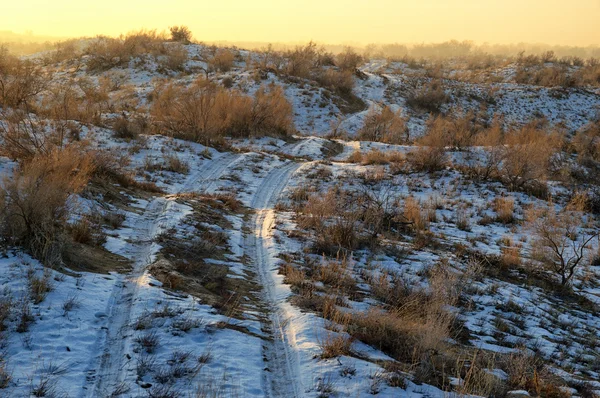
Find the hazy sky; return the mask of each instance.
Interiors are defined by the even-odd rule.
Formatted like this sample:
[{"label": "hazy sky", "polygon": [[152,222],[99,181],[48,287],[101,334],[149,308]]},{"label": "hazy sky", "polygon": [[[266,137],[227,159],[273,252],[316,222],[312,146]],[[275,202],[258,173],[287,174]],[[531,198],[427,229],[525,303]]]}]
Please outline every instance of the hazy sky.
[{"label": "hazy sky", "polygon": [[2,4],[0,30],[10,30],[21,33],[28,31],[41,35],[68,36],[115,35],[142,28],[155,28],[162,30],[174,24],[186,24],[193,32],[196,39],[211,41],[218,40],[280,42],[317,40],[326,43],[412,42],[437,42],[452,39],[499,43],[523,42],[574,45],[600,44],[600,0],[361,0],[305,0],[297,1],[275,0],[70,0],[0,0]]}]

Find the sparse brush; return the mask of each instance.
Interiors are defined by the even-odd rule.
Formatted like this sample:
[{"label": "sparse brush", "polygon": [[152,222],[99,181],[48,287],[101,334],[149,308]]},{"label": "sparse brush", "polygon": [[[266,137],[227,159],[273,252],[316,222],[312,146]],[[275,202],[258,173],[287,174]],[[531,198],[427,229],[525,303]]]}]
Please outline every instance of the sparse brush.
[{"label": "sparse brush", "polygon": [[415,230],[422,231],[427,230],[429,227],[428,217],[423,214],[421,203],[411,196],[410,196],[404,201],[404,206],[403,215],[406,220],[411,223],[411,225]]},{"label": "sparse brush", "polygon": [[181,396],[181,394],[174,386],[170,385],[153,385],[148,392],[148,398],[177,398]]},{"label": "sparse brush", "polygon": [[320,342],[321,349],[322,351],[320,357],[322,359],[327,359],[347,355],[349,355],[351,351],[352,340],[350,336],[345,334],[333,333],[328,333],[324,340]]},{"label": "sparse brush", "polygon": [[165,156],[165,170],[182,174],[187,174],[189,171],[189,165],[180,159],[177,155],[173,154],[169,154]]},{"label": "sparse brush", "polygon": [[435,147],[418,147],[417,149],[410,152],[406,158],[408,164],[414,171],[421,172],[428,172],[430,173],[444,169],[448,163],[448,159],[445,148]]},{"label": "sparse brush", "polygon": [[470,231],[471,229],[470,221],[468,212],[462,207],[460,207],[456,210],[455,215],[455,221],[457,228],[463,231]]},{"label": "sparse brush", "polygon": [[6,321],[10,319],[13,311],[13,300],[9,297],[2,297],[0,300],[0,332],[5,331],[7,326]]},{"label": "sparse brush", "polygon": [[144,333],[139,335],[135,338],[136,343],[138,343],[148,354],[152,354],[156,349],[159,345],[160,339],[156,331]]},{"label": "sparse brush", "polygon": [[202,320],[191,316],[186,317],[181,319],[177,319],[172,323],[172,327],[175,329],[186,333],[195,328],[197,328],[202,324]]},{"label": "sparse brush", "polygon": [[62,306],[63,312],[63,316],[67,316],[69,312],[73,311],[73,310],[79,306],[79,302],[77,296],[74,295],[69,297],[63,302]]},{"label": "sparse brush", "polygon": [[7,365],[6,362],[2,361],[1,363],[0,361],[0,389],[6,389],[10,384],[12,380],[12,373],[7,369]]},{"label": "sparse brush", "polygon": [[18,322],[15,330],[19,333],[26,333],[29,329],[30,324],[36,319],[33,317],[30,304],[26,301],[23,301],[18,308],[19,312],[18,313]]},{"label": "sparse brush", "polygon": [[504,224],[509,224],[514,222],[514,199],[512,198],[499,197],[494,200],[493,205],[494,210],[497,216],[496,220]]},{"label": "sparse brush", "polygon": [[390,144],[403,144],[408,142],[410,138],[408,129],[406,125],[406,121],[401,115],[400,111],[394,112],[388,106],[384,106],[379,110],[371,109],[366,117],[363,125],[358,132],[358,137],[362,140],[382,142]]},{"label": "sparse brush", "polygon": [[32,300],[34,304],[38,304],[45,300],[48,294],[52,289],[52,285],[50,279],[50,274],[45,272],[44,275],[40,276],[35,275],[35,273],[31,273],[28,279],[29,293]]},{"label": "sparse brush", "polygon": [[138,356],[136,366],[136,371],[138,379],[142,379],[146,374],[153,372],[154,368],[155,368],[156,360],[155,356],[143,353]]},{"label": "sparse brush", "polygon": [[406,104],[416,109],[424,110],[429,112],[436,113],[440,112],[442,106],[449,101],[449,97],[445,92],[443,84],[440,80],[432,80],[431,82],[422,86],[421,88],[413,90],[408,97],[406,101]]}]

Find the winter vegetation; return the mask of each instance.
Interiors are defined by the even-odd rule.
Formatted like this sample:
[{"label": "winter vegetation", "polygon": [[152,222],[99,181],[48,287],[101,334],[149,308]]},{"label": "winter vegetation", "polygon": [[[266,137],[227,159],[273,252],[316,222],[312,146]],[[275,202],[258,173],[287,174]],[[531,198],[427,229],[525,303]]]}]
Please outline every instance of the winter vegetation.
[{"label": "winter vegetation", "polygon": [[0,48],[0,397],[332,397],[347,396],[420,397],[594,397],[600,395],[600,72],[597,49],[477,46],[470,42],[333,48],[311,43],[292,47],[226,47],[197,42],[187,26],[173,26],[165,33],[144,30],[115,37],[69,39],[24,57],[15,44]]}]

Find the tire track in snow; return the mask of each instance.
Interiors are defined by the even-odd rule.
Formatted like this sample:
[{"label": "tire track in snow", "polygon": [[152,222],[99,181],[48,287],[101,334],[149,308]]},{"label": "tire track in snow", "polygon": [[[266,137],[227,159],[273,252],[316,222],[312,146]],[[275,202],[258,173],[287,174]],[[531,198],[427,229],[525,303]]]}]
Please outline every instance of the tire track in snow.
[{"label": "tire track in snow", "polygon": [[[133,237],[131,258],[135,259],[132,271],[125,277],[116,283],[110,298],[107,311],[108,319],[104,334],[99,339],[99,344],[103,345],[100,359],[94,358],[87,372],[86,382],[81,396],[90,398],[105,397],[111,397],[120,387],[124,379],[129,359],[125,357],[125,350],[126,340],[131,322],[131,314],[138,289],[143,280],[147,266],[151,264],[158,249],[154,244],[154,240],[161,231],[177,223],[178,217],[166,217],[169,204],[176,196],[156,197],[147,205],[142,216],[133,228],[137,232]],[[223,174],[227,169],[241,159],[242,155],[227,153],[214,160],[205,168],[200,169],[190,175],[180,191],[185,192],[206,192]]]},{"label": "tire track in snow", "polygon": [[272,336],[273,342],[264,341],[264,355],[268,362],[263,377],[263,382],[266,397],[301,397],[304,390],[301,383],[298,354],[293,330],[290,330],[289,320],[284,307],[284,298],[278,297],[276,282],[272,273],[277,273],[270,260],[266,243],[272,236],[271,230],[275,219],[274,207],[280,194],[285,188],[294,172],[299,168],[300,164],[291,162],[280,168],[276,168],[267,175],[259,187],[250,206],[257,211],[251,222],[252,230],[246,237],[246,249],[253,259],[259,278],[264,290],[264,299],[270,311],[269,324],[264,326]]}]

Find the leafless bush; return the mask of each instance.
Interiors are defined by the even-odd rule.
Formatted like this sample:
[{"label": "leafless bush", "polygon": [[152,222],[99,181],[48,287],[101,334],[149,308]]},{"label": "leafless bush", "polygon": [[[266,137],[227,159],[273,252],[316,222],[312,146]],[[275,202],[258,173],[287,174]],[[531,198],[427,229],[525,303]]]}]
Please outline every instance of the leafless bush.
[{"label": "leafless bush", "polygon": [[180,26],[173,26],[169,28],[171,36],[171,40],[176,42],[180,42],[186,44],[190,43],[192,39],[192,33],[187,26],[182,25]]},{"label": "leafless bush", "polygon": [[226,90],[211,82],[200,79],[187,88],[168,85],[155,92],[155,100],[152,106],[151,113],[157,122],[160,129],[189,140],[208,142],[220,139],[225,135],[236,136],[265,135],[287,135],[293,131],[292,116],[292,109],[281,88],[277,86],[263,87],[258,90],[252,98],[234,90]]},{"label": "leafless bush", "polygon": [[354,77],[353,73],[349,71],[344,70],[340,71],[333,69],[327,69],[317,74],[316,79],[321,85],[330,89],[335,92],[337,92],[342,95],[348,95],[352,94],[352,90],[355,84]]},{"label": "leafless bush", "polygon": [[500,169],[501,177],[511,190],[525,190],[529,188],[534,184],[544,181],[548,173],[549,163],[553,154],[558,150],[561,144],[560,137],[538,129],[534,126],[529,125],[522,129],[506,133],[504,142],[505,142]]},{"label": "leafless bush", "polygon": [[364,59],[361,55],[357,53],[354,49],[350,47],[346,47],[343,52],[337,54],[335,58],[335,62],[338,67],[343,70],[355,71],[359,65],[363,63]]},{"label": "leafless bush", "polygon": [[223,72],[229,72],[233,66],[235,58],[234,52],[228,49],[223,48],[215,49],[214,55],[208,60],[209,66],[212,70]]},{"label": "leafless bush", "polygon": [[443,85],[439,80],[432,80],[431,82],[418,89],[413,90],[407,98],[406,103],[410,106],[417,109],[421,109],[429,112],[436,113],[440,111],[442,106],[449,101],[449,97],[445,92]]},{"label": "leafless bush", "polygon": [[6,323],[10,318],[12,314],[13,308],[13,300],[9,297],[0,297],[0,332],[5,331],[7,326]]},{"label": "leafless bush", "polygon": [[409,222],[413,229],[419,231],[423,231],[429,229],[429,219],[424,211],[423,211],[421,203],[414,198],[413,196],[409,196],[404,202],[403,217]]},{"label": "leafless bush", "polygon": [[36,258],[48,265],[60,263],[62,235],[72,206],[68,200],[72,194],[79,192],[88,182],[93,169],[92,159],[76,146],[70,146],[62,150],[55,150],[46,155],[39,155],[17,169],[10,178],[5,179],[1,188],[0,211],[2,222],[2,234],[5,239],[23,246]]},{"label": "leafless bush", "polygon": [[444,148],[436,147],[419,147],[407,155],[407,162],[414,171],[421,172],[433,172],[441,170],[447,166],[448,160],[446,152]]},{"label": "leafless bush", "polygon": [[504,224],[509,224],[514,222],[514,199],[512,198],[499,197],[494,199],[493,206],[494,210],[497,216],[496,219]]},{"label": "leafless bush", "polygon": [[451,116],[447,116],[439,115],[430,119],[427,124],[427,132],[419,141],[419,145],[434,147],[452,147],[461,150],[473,144],[476,135],[480,133],[482,128],[477,121],[476,115],[472,112],[463,113],[459,111],[458,113]]},{"label": "leafless bush", "polygon": [[406,121],[401,115],[400,111],[394,112],[386,105],[379,110],[371,109],[366,117],[362,128],[358,131],[358,135],[361,140],[375,141],[393,144],[401,144],[409,141],[409,131],[406,125]]},{"label": "leafless bush", "polygon": [[16,108],[24,106],[29,109],[32,104],[32,100],[43,91],[46,86],[47,81],[40,66],[36,65],[33,61],[21,60],[8,54],[5,48],[0,47],[0,106]]},{"label": "leafless bush", "polygon": [[51,130],[34,115],[25,111],[19,110],[14,111],[0,111],[0,136],[2,143],[0,150],[2,155],[18,161],[28,160],[39,154],[46,155],[54,149],[63,145],[64,141],[57,131]]},{"label": "leafless bush", "polygon": [[93,40],[83,52],[88,55],[87,62],[87,66],[90,71],[104,71],[116,67],[121,67],[127,65],[132,59],[150,56],[158,59],[162,56],[169,56],[173,50],[181,52],[177,47],[167,46],[168,37],[161,33],[157,33],[156,30],[142,30],[137,32],[133,32],[118,38],[113,38],[100,36]]},{"label": "leafless bush", "polygon": [[585,224],[585,219],[580,212],[565,210],[557,210],[551,202],[548,207],[542,208],[533,207],[529,210],[527,216],[529,228],[535,235],[535,241],[539,246],[542,265],[560,278],[561,285],[565,286],[570,283],[578,268],[586,265],[589,260],[590,242],[598,237],[599,232],[595,226]]}]

